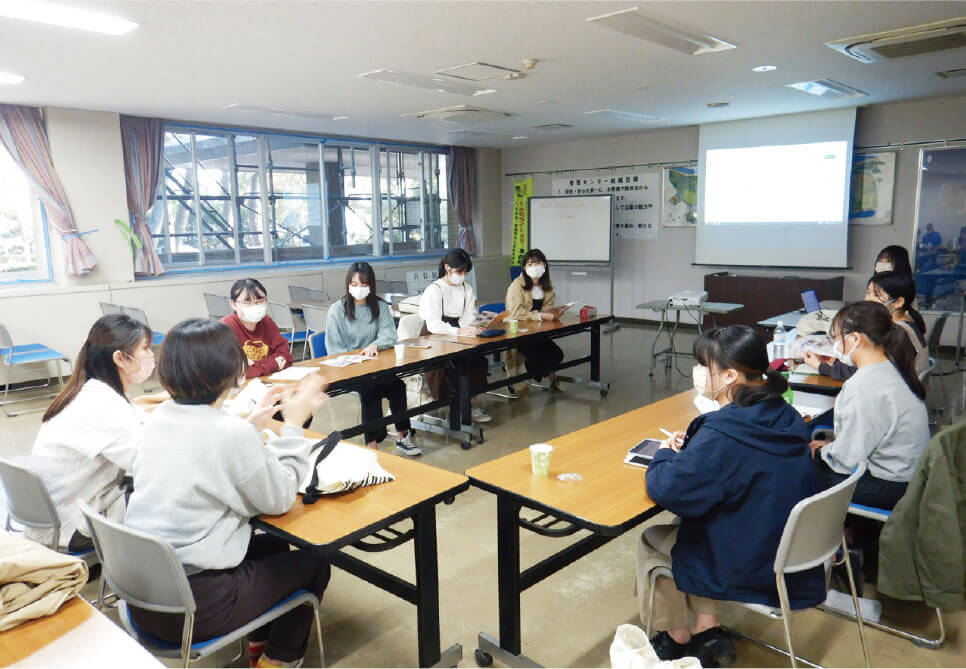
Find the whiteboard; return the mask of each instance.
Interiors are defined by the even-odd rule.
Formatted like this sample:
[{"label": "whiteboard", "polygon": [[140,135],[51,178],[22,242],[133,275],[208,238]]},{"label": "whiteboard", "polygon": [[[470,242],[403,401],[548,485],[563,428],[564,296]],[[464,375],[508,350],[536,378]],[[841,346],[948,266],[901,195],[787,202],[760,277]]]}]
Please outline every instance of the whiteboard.
[{"label": "whiteboard", "polygon": [[586,196],[534,197],[529,198],[528,235],[529,247],[539,249],[544,252],[550,262],[610,263],[612,256],[612,195],[588,195]]}]

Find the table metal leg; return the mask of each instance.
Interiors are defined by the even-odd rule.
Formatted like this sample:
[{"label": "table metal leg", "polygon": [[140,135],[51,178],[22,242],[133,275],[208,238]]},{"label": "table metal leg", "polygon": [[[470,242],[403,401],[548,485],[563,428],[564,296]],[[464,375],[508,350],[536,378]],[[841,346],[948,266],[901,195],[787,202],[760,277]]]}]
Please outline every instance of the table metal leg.
[{"label": "table metal leg", "polygon": [[660,354],[656,350],[659,341],[662,334],[666,329],[667,308],[661,311],[661,317],[658,330],[652,344],[651,349],[649,369],[649,376],[653,376],[654,372],[654,363],[656,359]]},{"label": "table metal leg", "polygon": [[455,666],[462,657],[462,648],[460,644],[455,644],[441,653],[440,648],[439,607],[439,585],[435,506],[431,504],[424,504],[417,510],[414,520],[415,531],[414,546],[416,577],[418,654],[420,667],[443,666]]},{"label": "table metal leg", "polygon": [[590,374],[591,380],[595,382],[600,382],[601,352],[601,329],[599,324],[596,323],[591,326],[591,351]]}]

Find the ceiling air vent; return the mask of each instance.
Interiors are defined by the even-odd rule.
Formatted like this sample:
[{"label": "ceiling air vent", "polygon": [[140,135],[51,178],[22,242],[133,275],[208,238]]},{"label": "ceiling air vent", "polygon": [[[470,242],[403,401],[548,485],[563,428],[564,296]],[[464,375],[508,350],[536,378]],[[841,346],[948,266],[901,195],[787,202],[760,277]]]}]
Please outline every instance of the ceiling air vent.
[{"label": "ceiling air vent", "polygon": [[459,66],[437,70],[436,74],[455,78],[475,82],[502,77],[515,73],[519,73],[519,70],[481,62],[475,62]]},{"label": "ceiling air vent", "polygon": [[466,105],[458,105],[432,110],[403,114],[403,117],[424,120],[433,120],[451,123],[480,123],[501,120],[513,115],[509,113]]},{"label": "ceiling air vent", "polygon": [[864,35],[826,42],[827,46],[863,63],[871,63],[959,48],[966,46],[966,16],[958,18],[895,30]]},{"label": "ceiling air vent", "polygon": [[937,72],[936,75],[944,79],[954,79],[966,77],[966,68],[961,68],[959,69],[954,69]]},{"label": "ceiling air vent", "polygon": [[811,81],[799,82],[785,85],[800,91],[828,99],[836,99],[867,96],[867,93],[860,90],[830,79],[822,79]]},{"label": "ceiling air vent", "polygon": [[535,129],[548,130],[553,130],[564,129],[573,127],[572,125],[561,123],[547,123],[541,125],[535,126]]}]

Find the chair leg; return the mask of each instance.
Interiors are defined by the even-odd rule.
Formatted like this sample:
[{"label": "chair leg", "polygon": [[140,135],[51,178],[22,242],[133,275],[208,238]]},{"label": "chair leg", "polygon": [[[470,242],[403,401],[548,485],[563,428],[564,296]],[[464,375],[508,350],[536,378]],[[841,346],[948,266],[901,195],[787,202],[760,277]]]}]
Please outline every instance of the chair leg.
[{"label": "chair leg", "polygon": [[194,616],[193,612],[185,613],[185,619],[183,628],[182,653],[185,669],[189,668],[191,660],[191,649],[193,636]]},{"label": "chair leg", "polygon": [[858,597],[854,581],[846,540],[843,534],[842,543],[845,563],[849,581],[850,590],[856,614],[856,620],[861,644],[866,667],[871,667],[864,632],[863,621]]},{"label": "chair leg", "polygon": [[325,661],[323,641],[322,636],[321,621],[319,605],[314,603],[313,607],[315,619],[315,624],[317,635],[317,640],[319,648],[319,667],[326,667]]},{"label": "chair leg", "polygon": [[796,660],[791,634],[790,622],[791,612],[786,585],[783,574],[776,574],[776,582],[782,614],[782,619],[788,652],[793,669],[798,666]]},{"label": "chair leg", "polygon": [[98,599],[96,603],[98,610],[103,610],[105,598],[106,586],[106,582],[103,565],[101,567],[101,574],[99,578],[100,583],[99,586],[99,595]]}]

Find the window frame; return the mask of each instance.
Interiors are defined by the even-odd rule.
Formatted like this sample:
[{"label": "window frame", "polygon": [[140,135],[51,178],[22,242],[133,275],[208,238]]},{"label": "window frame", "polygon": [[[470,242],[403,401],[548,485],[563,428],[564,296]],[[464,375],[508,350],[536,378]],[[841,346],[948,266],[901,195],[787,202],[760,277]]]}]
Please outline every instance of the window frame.
[{"label": "window frame", "polygon": [[53,268],[51,254],[50,238],[46,210],[42,202],[32,188],[28,186],[33,202],[31,209],[31,223],[37,233],[38,227],[44,243],[37,245],[38,252],[42,257],[38,259],[38,269],[26,270],[19,270],[8,272],[0,272],[0,287],[8,288],[28,284],[53,283]]},{"label": "window frame", "polygon": [[[448,205],[448,199],[440,199],[440,182],[446,175],[432,172],[433,165],[438,170],[441,155],[448,161],[449,147],[361,138],[338,137],[260,129],[205,125],[193,123],[165,122],[164,133],[190,134],[192,142],[191,168],[196,174],[199,169],[195,144],[198,135],[223,137],[227,143],[228,179],[231,189],[229,212],[236,243],[234,262],[209,262],[202,244],[196,260],[178,262],[171,259],[176,254],[170,247],[171,234],[164,171],[161,175],[154,206],[162,206],[163,221],[157,233],[152,231],[152,240],[168,239],[167,249],[160,253],[167,275],[261,269],[299,268],[345,264],[360,260],[373,262],[400,261],[438,257],[445,254],[449,231],[440,227],[444,214],[440,211],[433,212],[433,200],[439,203],[437,209]],[[276,194],[268,191],[271,181],[269,171],[275,165],[271,159],[271,137],[283,137],[317,145],[319,158],[319,196],[322,257],[299,259],[279,259],[281,248],[273,232],[277,226],[274,217]],[[333,245],[330,234],[330,209],[329,186],[325,168],[326,149],[350,149],[368,152],[372,235],[370,248],[364,253],[339,254],[338,250],[358,245]],[[387,180],[380,157],[393,151],[416,152],[421,165],[428,156],[426,169],[420,169],[419,177],[421,186],[420,226],[423,232],[416,252],[408,248],[397,254],[391,243],[385,253],[383,247],[385,197],[382,193],[383,182]],[[241,202],[235,141],[238,136],[255,138],[258,146],[258,166],[257,179],[260,189],[262,224],[262,260],[245,262],[240,258],[243,250],[239,244],[241,217],[238,208]],[[200,184],[194,183],[194,215],[197,222],[199,240],[204,238],[203,212],[199,212]],[[345,179],[347,165],[338,165],[339,179]],[[429,248],[431,242],[441,243],[441,248]],[[157,277],[137,276],[136,280],[149,280]]]}]

